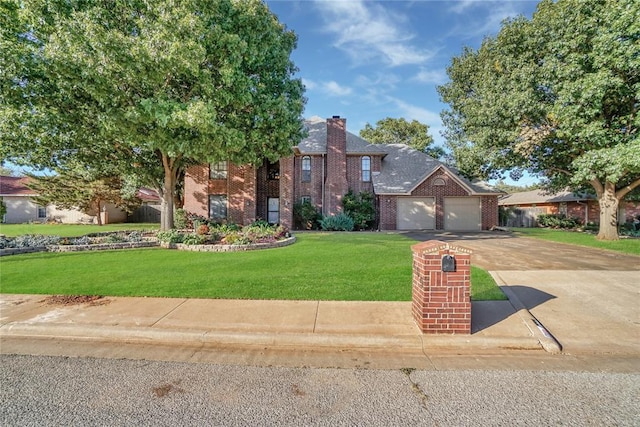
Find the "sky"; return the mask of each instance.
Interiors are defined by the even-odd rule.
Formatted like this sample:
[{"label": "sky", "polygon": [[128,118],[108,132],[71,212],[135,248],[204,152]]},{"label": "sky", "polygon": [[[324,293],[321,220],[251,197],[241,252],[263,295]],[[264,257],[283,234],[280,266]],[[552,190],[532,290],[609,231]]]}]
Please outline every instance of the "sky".
[{"label": "sky", "polygon": [[[539,1],[522,0],[500,1],[474,0],[412,0],[265,0],[268,7],[288,29],[293,30],[298,35],[298,45],[291,57],[306,88],[307,102],[304,117],[317,116],[326,118],[338,115],[347,119],[347,131],[356,134],[368,123],[372,125],[386,117],[414,119],[427,124],[436,144],[444,145],[440,112],[448,106],[441,102],[436,87],[448,81],[446,70],[453,58],[461,54],[465,46],[477,49],[485,37],[498,35],[502,20],[522,15],[530,19]],[[516,185],[527,185],[537,180],[527,176],[517,181]]]}]

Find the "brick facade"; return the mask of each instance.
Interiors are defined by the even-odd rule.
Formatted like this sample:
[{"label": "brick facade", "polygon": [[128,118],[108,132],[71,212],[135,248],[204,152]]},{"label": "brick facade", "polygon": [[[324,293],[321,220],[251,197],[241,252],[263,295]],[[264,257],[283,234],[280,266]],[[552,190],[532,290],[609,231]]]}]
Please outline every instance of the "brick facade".
[{"label": "brick facade", "polygon": [[[471,251],[439,241],[426,241],[412,246],[413,258],[412,311],[414,319],[423,333],[440,334],[471,334],[470,268]],[[442,260],[444,256],[453,256],[455,260],[455,271],[445,272],[442,267]]]},{"label": "brick facade", "polygon": [[[209,179],[209,165],[201,165],[188,168],[184,184],[185,196],[184,209],[198,215],[209,216],[209,195],[227,195],[227,217],[229,222],[248,224],[258,219],[268,219],[268,199],[279,198],[279,222],[288,227],[293,227],[293,205],[307,196],[323,215],[337,214],[342,211],[342,197],[350,190],[357,194],[364,191],[375,193],[373,182],[384,166],[383,158],[386,154],[383,150],[367,148],[371,146],[361,141],[358,150],[349,151],[347,144],[346,119],[335,116],[326,120],[326,142],[307,152],[295,151],[295,155],[280,159],[278,175],[272,174],[274,166],[266,162],[259,167],[228,165],[227,179]],[[436,229],[444,229],[444,197],[479,197],[481,201],[482,229],[489,229],[498,223],[497,195],[475,195],[445,167],[441,166],[427,177],[412,190],[410,196],[419,197],[436,197]],[[396,194],[380,194],[375,197],[379,230],[396,230],[398,198],[404,196]],[[370,161],[370,180],[362,181],[362,156],[368,156]],[[310,180],[303,180],[302,162],[307,155],[310,161]],[[320,151],[326,145],[326,152]]]}]

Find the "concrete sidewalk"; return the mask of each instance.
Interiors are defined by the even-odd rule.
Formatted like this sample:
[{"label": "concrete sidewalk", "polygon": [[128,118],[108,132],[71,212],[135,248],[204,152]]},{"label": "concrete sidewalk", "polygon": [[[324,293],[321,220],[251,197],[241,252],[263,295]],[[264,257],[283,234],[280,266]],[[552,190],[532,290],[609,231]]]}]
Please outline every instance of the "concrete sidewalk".
[{"label": "concrete sidewalk", "polygon": [[514,305],[509,301],[474,302],[472,310],[472,335],[423,335],[413,321],[410,302],[278,301],[106,297],[89,304],[57,305],[47,303],[46,296],[1,294],[0,299],[0,340],[7,342],[9,338],[33,339],[99,343],[150,344],[181,346],[205,346],[209,348],[302,349],[309,351],[378,351],[426,357],[430,354],[445,352],[481,353],[485,351],[518,350],[557,350],[534,324],[528,311]]}]

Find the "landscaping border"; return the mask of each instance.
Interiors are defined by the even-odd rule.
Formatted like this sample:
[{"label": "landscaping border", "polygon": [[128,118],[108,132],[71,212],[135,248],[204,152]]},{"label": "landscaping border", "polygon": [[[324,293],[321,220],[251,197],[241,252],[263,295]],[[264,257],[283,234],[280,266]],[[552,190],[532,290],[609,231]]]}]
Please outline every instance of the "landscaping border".
[{"label": "landscaping border", "polygon": [[260,243],[241,245],[204,244],[202,245],[190,245],[179,243],[167,243],[163,242],[159,245],[164,248],[181,250],[185,251],[206,252],[237,252],[255,250],[276,248],[283,247],[293,244],[296,240],[295,235],[288,238],[274,242],[266,243]]}]

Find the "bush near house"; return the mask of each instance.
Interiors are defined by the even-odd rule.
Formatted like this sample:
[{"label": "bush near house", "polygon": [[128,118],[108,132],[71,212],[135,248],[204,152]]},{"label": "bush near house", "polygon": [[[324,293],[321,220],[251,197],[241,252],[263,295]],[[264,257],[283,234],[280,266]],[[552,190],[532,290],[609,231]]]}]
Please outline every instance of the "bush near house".
[{"label": "bush near house", "polygon": [[313,230],[319,228],[319,223],[322,217],[315,206],[309,200],[305,200],[294,204],[293,209],[294,228],[299,229]]},{"label": "bush near house", "polygon": [[572,217],[568,217],[563,214],[541,214],[537,216],[537,221],[540,226],[544,227],[560,229],[574,229],[581,226],[582,222],[577,218]]},{"label": "bush near house", "polygon": [[355,194],[350,189],[349,192],[344,196],[342,201],[344,212],[354,220],[354,227],[358,230],[367,230],[373,228],[375,221],[374,195],[371,193],[366,191]]},{"label": "bush near house", "polygon": [[353,231],[354,227],[354,220],[349,216],[343,213],[336,215],[324,216],[320,223],[322,230],[327,231]]}]

